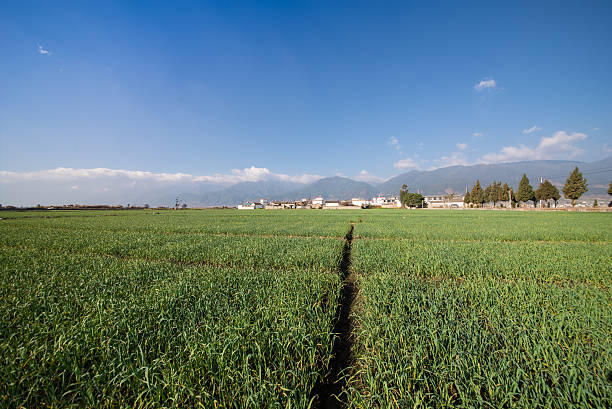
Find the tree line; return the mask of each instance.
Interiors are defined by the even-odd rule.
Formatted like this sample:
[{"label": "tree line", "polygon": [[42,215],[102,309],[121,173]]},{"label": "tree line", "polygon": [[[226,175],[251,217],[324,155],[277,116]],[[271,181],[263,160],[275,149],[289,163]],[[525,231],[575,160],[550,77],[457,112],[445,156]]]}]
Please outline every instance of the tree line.
[{"label": "tree line", "polygon": [[[531,201],[536,206],[538,201],[542,201],[546,202],[546,206],[550,207],[550,202],[553,201],[556,208],[557,203],[561,196],[559,190],[549,180],[544,180],[535,191],[531,185],[527,177],[524,173],[515,192],[506,182],[502,186],[501,181],[492,183],[483,189],[478,179],[470,191],[466,191],[464,199],[464,204],[471,204],[480,207],[485,203],[493,203],[494,207],[499,202],[510,201],[512,208]],[[562,190],[565,198],[571,200],[572,208],[576,202],[588,189],[587,181],[576,166],[568,177]],[[612,181],[608,193],[610,194],[612,187]]]}]

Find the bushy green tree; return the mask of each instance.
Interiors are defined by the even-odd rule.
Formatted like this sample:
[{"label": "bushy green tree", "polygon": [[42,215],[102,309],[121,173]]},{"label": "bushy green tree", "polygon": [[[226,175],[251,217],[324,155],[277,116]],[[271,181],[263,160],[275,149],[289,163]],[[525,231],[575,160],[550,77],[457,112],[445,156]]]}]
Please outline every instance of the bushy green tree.
[{"label": "bushy green tree", "polygon": [[598,207],[598,203],[597,199],[594,199],[593,206],[594,207]]},{"label": "bushy green tree", "polygon": [[529,182],[529,180],[524,173],[523,176],[519,183],[519,187],[517,193],[517,202],[522,202],[533,201],[535,206],[536,199],[535,197],[535,193],[532,187]]},{"label": "bushy green tree", "polygon": [[535,192],[535,196],[538,201],[542,200],[547,202],[547,205],[549,205],[549,201],[554,198],[555,202],[555,205],[560,195],[558,190],[550,181],[546,180],[538,186]]},{"label": "bushy green tree", "polygon": [[588,191],[586,179],[583,177],[577,166],[576,166],[567,179],[565,184],[563,188],[564,197],[571,200],[572,206],[573,208],[575,205],[575,201],[581,197],[586,191]]},{"label": "bushy green tree", "polygon": [[406,196],[406,206],[411,207],[421,208],[422,207],[426,207],[426,205],[424,201],[424,198],[421,194],[417,193],[407,193]]},{"label": "bushy green tree", "polygon": [[480,184],[480,183],[478,179],[476,183],[474,186],[471,191],[470,196],[471,203],[473,203],[480,206],[485,202],[485,199],[484,192]]},{"label": "bushy green tree", "polygon": [[467,190],[464,196],[464,200],[463,200],[465,204],[467,204],[471,203],[470,192],[468,191]]}]

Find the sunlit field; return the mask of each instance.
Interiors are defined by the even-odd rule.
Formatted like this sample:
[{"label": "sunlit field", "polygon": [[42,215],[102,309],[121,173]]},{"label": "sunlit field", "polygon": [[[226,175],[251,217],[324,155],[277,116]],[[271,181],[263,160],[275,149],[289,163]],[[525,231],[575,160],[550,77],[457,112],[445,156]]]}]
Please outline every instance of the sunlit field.
[{"label": "sunlit field", "polygon": [[[348,407],[513,407],[606,408],[612,405],[612,213],[407,210],[326,211],[322,210],[165,210],[2,212],[0,231],[0,406],[9,407],[272,407],[322,407],[327,384],[341,384],[340,400]],[[341,337],[348,339],[350,358],[341,368],[333,368]],[[350,308],[348,334],[339,334],[340,304]],[[343,290],[349,281],[356,290],[350,301]]]}]

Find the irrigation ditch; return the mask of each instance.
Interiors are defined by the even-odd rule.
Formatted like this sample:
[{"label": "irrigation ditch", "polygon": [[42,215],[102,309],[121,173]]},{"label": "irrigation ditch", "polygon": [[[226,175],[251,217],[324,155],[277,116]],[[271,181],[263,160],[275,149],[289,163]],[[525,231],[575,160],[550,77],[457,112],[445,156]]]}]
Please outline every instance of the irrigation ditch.
[{"label": "irrigation ditch", "polygon": [[356,279],[355,275],[351,270],[351,254],[354,226],[352,222],[350,228],[345,237],[345,242],[342,252],[342,257],[338,267],[338,273],[342,276],[343,283],[337,313],[337,318],[333,331],[336,336],[332,351],[332,356],[327,373],[315,386],[312,391],[313,403],[312,407],[320,409],[333,409],[346,407],[344,392],[347,383],[348,371],[352,364],[353,359],[352,354],[354,340],[352,335],[353,325],[351,313],[357,294]]}]

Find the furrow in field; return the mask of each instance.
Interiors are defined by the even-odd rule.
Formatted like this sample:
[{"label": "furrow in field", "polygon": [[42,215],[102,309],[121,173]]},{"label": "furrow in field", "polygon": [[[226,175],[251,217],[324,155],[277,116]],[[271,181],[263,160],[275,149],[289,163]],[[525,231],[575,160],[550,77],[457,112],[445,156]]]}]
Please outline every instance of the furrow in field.
[{"label": "furrow in field", "polygon": [[356,277],[351,268],[351,252],[353,237],[354,224],[352,224],[346,236],[341,259],[338,270],[343,282],[339,304],[337,308],[337,318],[333,332],[335,336],[331,359],[327,373],[317,384],[312,392],[314,407],[319,408],[341,408],[346,407],[346,391],[347,379],[353,364],[352,352],[353,348],[353,331],[352,310],[357,294]]}]

